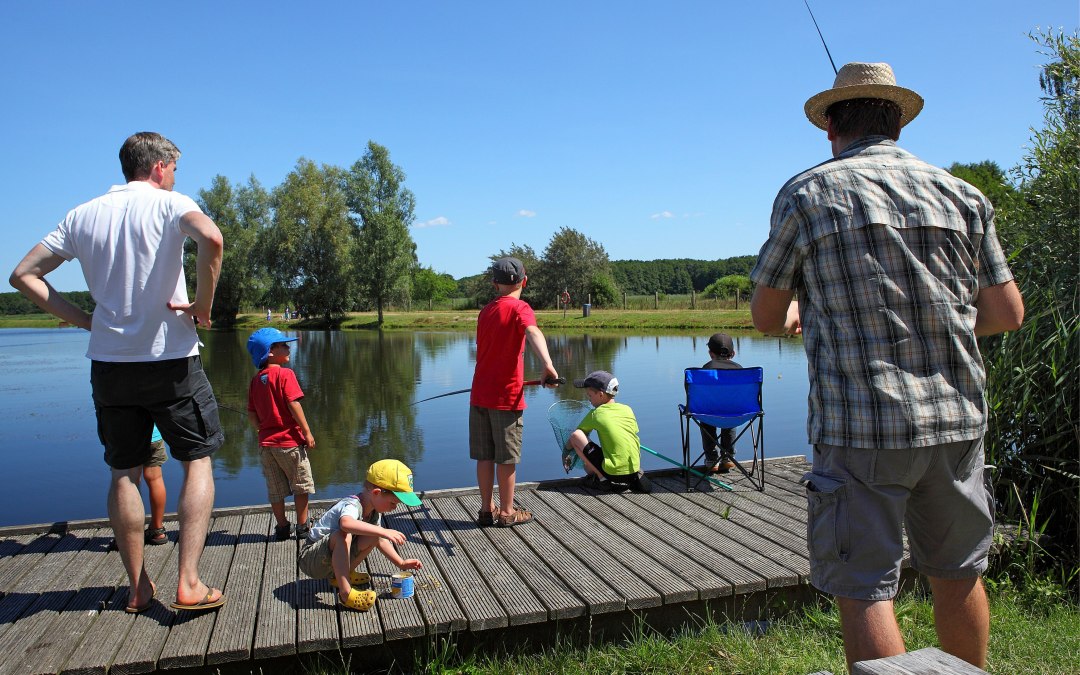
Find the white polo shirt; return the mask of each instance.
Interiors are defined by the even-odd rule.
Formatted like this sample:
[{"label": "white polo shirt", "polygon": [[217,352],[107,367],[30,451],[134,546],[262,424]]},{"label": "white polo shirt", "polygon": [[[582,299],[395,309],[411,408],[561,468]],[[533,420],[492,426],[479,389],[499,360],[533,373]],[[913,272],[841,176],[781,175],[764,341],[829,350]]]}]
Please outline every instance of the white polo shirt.
[{"label": "white polo shirt", "polygon": [[202,211],[193,199],[180,193],[156,188],[144,181],[134,181],[123,185],[115,185],[106,194],[77,207],[42,241],[43,245],[66,260],[78,259],[90,292],[96,302],[87,357],[95,360],[118,362],[143,362],[187,357],[198,354],[198,338],[191,315],[167,309],[167,302],[188,303],[188,298],[183,271],[183,244],[187,236],[180,231],[179,220],[185,213]]}]

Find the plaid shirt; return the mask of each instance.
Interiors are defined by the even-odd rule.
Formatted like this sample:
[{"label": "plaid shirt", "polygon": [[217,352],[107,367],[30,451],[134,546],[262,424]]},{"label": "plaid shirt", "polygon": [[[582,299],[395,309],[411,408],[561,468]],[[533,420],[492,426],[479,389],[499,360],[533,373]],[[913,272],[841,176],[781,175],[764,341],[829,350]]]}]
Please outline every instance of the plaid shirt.
[{"label": "plaid shirt", "polygon": [[779,192],[772,211],[770,234],[750,278],[764,287],[797,291],[810,380],[808,431],[810,443],[866,448],[909,448],[979,438],[986,430],[985,372],[974,334],[978,289],[1013,279],[994,231],[992,205],[978,190],[943,170],[924,163],[883,136],[870,136],[848,146],[840,155],[791,179]]}]

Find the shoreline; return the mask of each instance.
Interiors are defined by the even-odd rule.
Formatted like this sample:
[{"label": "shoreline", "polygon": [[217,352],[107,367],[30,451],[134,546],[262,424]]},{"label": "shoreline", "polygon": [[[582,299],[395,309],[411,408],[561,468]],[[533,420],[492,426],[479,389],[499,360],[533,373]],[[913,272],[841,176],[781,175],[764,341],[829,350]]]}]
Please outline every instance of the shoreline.
[{"label": "shoreline", "polygon": [[[581,316],[581,311],[563,313],[556,310],[541,310],[536,312],[538,326],[543,330],[557,330],[565,332],[624,331],[668,332],[673,331],[688,332],[715,331],[755,332],[748,309],[623,310],[619,309],[594,309],[588,317]],[[379,330],[376,312],[353,312],[329,324],[321,320],[309,319],[286,321],[276,317],[268,322],[262,313],[241,313],[234,324],[226,328],[215,327],[210,330],[237,331],[253,330],[266,326],[295,330]],[[384,312],[383,330],[475,330],[478,310],[432,311]],[[0,316],[0,328],[62,328],[56,318],[46,314]]]}]

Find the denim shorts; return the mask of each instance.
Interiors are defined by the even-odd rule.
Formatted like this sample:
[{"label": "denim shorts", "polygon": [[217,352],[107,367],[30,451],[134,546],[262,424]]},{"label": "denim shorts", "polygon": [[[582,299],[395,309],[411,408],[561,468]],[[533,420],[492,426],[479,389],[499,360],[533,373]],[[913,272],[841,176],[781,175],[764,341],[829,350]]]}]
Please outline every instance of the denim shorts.
[{"label": "denim shorts", "polygon": [[521,410],[503,410],[491,409],[473,405],[470,409],[469,422],[470,458],[480,461],[493,461],[498,464],[518,464],[521,460],[523,422],[522,418],[523,414]]},{"label": "denim shorts", "polygon": [[191,461],[209,456],[222,446],[224,438],[219,419],[217,403],[198,356],[184,358],[145,362],[117,362],[91,361],[91,381],[99,438],[105,448],[105,461],[113,469],[124,470],[143,465],[150,460],[153,453],[151,442],[152,428],[156,424],[173,457],[180,461]]},{"label": "denim shorts", "polygon": [[880,450],[819,445],[814,448],[813,470],[804,476],[808,506],[807,533],[811,567],[811,583],[820,590],[836,596],[865,600],[887,600],[897,593],[906,530],[913,569],[933,578],[954,579],[977,577],[985,571],[993,532],[993,496],[986,484],[982,438],[978,439],[917,448]]}]

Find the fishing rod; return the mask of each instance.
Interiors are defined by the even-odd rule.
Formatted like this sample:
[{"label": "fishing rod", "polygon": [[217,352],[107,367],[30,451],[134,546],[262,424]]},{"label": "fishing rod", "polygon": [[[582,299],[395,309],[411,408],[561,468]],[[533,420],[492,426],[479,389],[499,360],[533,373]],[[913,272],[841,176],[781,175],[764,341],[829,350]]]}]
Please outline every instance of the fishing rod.
[{"label": "fishing rod", "polygon": [[[559,378],[547,378],[543,380],[533,380],[523,382],[523,385],[558,385],[565,384],[566,379],[561,377]],[[470,392],[472,387],[445,393],[412,402],[410,405],[415,405],[424,402],[444,397]]]},{"label": "fishing rod", "polygon": [[824,47],[830,62],[834,71],[834,75],[838,74],[838,72],[828,47],[823,36],[819,26],[808,3],[808,0],[803,0],[811,16],[812,20]]},{"label": "fishing rod", "polygon": [[732,486],[719,480],[713,478],[690,467],[651,449],[643,445],[639,447],[655,456],[660,458],[685,470],[692,474],[704,479],[708,481],[712,484],[722,488],[728,491],[734,491]]}]

